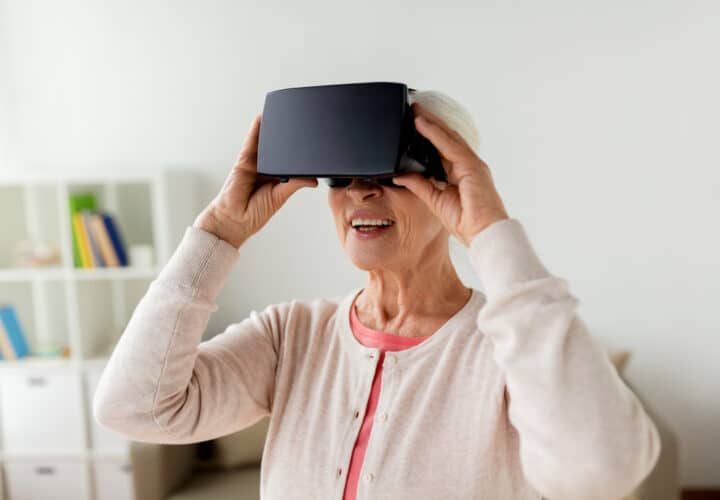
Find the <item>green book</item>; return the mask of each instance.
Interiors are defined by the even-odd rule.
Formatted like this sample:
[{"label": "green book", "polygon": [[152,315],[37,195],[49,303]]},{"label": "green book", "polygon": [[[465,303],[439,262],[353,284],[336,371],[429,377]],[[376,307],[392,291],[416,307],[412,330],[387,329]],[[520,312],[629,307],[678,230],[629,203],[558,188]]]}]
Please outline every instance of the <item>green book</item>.
[{"label": "green book", "polygon": [[91,210],[97,210],[97,204],[95,194],[87,191],[87,193],[74,193],[69,196],[70,218],[70,222],[72,233],[74,267],[83,268],[78,245],[79,240],[72,222],[72,215],[84,209]]}]

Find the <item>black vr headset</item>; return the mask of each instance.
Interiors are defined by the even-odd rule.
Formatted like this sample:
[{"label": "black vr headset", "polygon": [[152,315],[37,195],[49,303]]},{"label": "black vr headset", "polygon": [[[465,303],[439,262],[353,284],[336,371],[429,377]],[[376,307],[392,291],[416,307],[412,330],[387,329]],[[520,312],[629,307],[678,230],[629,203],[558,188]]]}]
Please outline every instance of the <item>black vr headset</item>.
[{"label": "black vr headset", "polygon": [[288,88],[272,91],[266,94],[259,135],[257,162],[257,175],[286,181],[292,177],[310,177],[325,178],[330,187],[347,187],[356,177],[391,187],[402,188],[391,181],[393,176],[409,172],[419,172],[424,176],[447,182],[447,177],[438,152],[434,145],[415,129],[413,113],[407,95],[416,91],[402,83],[386,82],[369,82]]}]

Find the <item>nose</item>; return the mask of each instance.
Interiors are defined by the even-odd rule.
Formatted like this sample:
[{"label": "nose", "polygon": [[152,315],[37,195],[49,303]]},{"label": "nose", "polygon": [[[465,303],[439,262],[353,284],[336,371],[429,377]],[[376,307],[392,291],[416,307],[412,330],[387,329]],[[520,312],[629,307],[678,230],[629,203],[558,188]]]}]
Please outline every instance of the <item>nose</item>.
[{"label": "nose", "polygon": [[348,194],[353,198],[359,201],[374,196],[381,196],[383,192],[383,187],[377,183],[367,179],[359,178],[353,178],[352,182],[347,188]]}]

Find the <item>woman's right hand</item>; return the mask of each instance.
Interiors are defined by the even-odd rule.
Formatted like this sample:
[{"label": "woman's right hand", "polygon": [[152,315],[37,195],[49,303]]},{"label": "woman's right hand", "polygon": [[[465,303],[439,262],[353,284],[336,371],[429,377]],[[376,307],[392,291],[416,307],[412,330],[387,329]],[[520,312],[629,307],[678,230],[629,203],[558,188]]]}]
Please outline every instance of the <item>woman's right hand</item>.
[{"label": "woman's right hand", "polygon": [[319,184],[316,178],[293,178],[284,183],[275,178],[267,178],[261,181],[257,173],[257,155],[260,125],[262,113],[258,113],[252,123],[236,161],[220,192],[197,217],[193,226],[214,234],[237,248],[246,240],[261,229],[271,217],[287,200],[293,193],[303,187],[315,187]]}]

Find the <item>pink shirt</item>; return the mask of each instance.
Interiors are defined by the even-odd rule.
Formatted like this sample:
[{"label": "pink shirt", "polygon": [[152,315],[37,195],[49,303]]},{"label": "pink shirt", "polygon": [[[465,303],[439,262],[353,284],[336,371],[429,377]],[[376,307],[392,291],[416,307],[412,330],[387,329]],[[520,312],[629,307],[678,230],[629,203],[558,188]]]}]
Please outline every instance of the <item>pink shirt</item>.
[{"label": "pink shirt", "polygon": [[350,322],[353,335],[362,345],[380,349],[380,355],[367,404],[367,409],[352,452],[343,498],[345,500],[355,500],[363,461],[370,436],[381,389],[382,374],[385,351],[400,351],[414,346],[431,337],[430,336],[414,337],[404,337],[389,333],[371,329],[362,324],[359,320],[354,302],[352,303],[350,317]]}]

